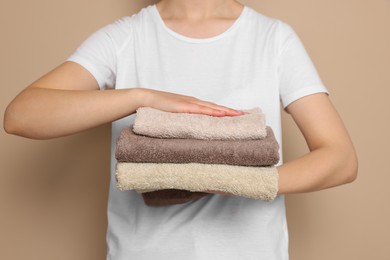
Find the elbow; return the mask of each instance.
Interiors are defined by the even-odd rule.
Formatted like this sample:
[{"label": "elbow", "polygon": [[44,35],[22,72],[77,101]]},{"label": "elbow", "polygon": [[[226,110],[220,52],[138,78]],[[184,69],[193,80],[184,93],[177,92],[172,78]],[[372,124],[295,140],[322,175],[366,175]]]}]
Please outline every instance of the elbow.
[{"label": "elbow", "polygon": [[8,134],[26,138],[37,140],[47,140],[56,137],[47,132],[42,131],[42,127],[40,127],[37,123],[33,123],[26,117],[25,112],[20,110],[17,106],[15,106],[11,103],[6,109],[4,113],[3,122],[3,127],[4,131]]},{"label": "elbow", "polygon": [[355,151],[351,151],[349,154],[348,158],[346,158],[344,165],[344,170],[343,170],[345,178],[344,183],[346,184],[354,182],[357,179],[358,175],[358,160]]},{"label": "elbow", "polygon": [[11,125],[4,120],[4,124],[3,125],[4,131],[8,134],[15,134],[15,132]]},{"label": "elbow", "polygon": [[353,182],[357,179],[358,174],[357,167],[356,169],[348,171],[349,172],[346,172],[342,182],[339,184],[349,184]]},{"label": "elbow", "polygon": [[328,165],[334,165],[329,167],[329,171],[330,170],[326,180],[323,187],[328,188],[342,185],[349,184],[357,180],[358,174],[358,159],[354,149],[350,146],[345,149],[332,149],[329,158],[333,157],[333,160],[328,162]]},{"label": "elbow", "polygon": [[40,133],[36,130],[40,130],[35,120],[31,118],[36,118],[33,113],[31,113],[32,109],[28,105],[24,104],[23,96],[21,94],[9,103],[4,113],[3,120],[3,128],[6,133],[9,134],[32,139],[43,139],[36,133]]},{"label": "elbow", "polygon": [[17,113],[13,107],[13,106],[12,102],[6,109],[4,114],[3,121],[3,127],[4,131],[8,134],[15,135],[23,137],[28,137],[26,133],[26,130],[24,125],[19,115],[21,113]]},{"label": "elbow", "polygon": [[347,183],[351,183],[355,181],[357,179],[358,175],[358,164],[356,160],[356,163],[353,168],[350,172],[347,179]]},{"label": "elbow", "polygon": [[9,134],[16,134],[17,132],[17,127],[13,121],[11,113],[12,114],[10,110],[11,110],[9,106],[8,106],[4,114],[3,123],[3,127],[5,132]]}]

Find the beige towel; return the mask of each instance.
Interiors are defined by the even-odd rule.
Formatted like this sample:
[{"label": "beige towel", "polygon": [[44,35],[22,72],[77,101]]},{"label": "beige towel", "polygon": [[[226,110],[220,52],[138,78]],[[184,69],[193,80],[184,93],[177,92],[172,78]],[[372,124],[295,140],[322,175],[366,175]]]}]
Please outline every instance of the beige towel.
[{"label": "beige towel", "polygon": [[160,138],[186,138],[212,140],[227,140],[260,139],[266,137],[266,132],[265,117],[260,108],[256,108],[245,111],[249,113],[239,116],[214,117],[200,114],[178,113],[167,112],[148,107],[142,107],[137,110],[133,131],[137,134]]},{"label": "beige towel", "polygon": [[117,163],[116,168],[116,175],[117,185],[120,190],[136,190],[140,191],[172,189],[187,190],[195,192],[214,191],[227,193],[238,196],[269,201],[273,200],[276,197],[278,189],[278,175],[276,167],[261,167],[239,166],[212,164],[200,164],[196,163],[180,164],[176,164],[164,163],[160,164],[152,163]]}]

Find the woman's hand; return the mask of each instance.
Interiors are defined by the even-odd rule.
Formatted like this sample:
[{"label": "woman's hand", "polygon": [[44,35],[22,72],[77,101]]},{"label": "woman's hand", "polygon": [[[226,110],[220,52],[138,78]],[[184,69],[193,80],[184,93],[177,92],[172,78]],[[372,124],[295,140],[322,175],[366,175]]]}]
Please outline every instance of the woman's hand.
[{"label": "woman's hand", "polygon": [[210,102],[200,100],[194,97],[160,91],[148,89],[137,89],[142,92],[139,94],[141,95],[140,100],[144,100],[143,101],[140,106],[151,107],[168,112],[194,113],[199,114],[203,114],[213,116],[236,116],[244,114],[244,112],[236,110]]},{"label": "woman's hand", "polygon": [[243,114],[242,112],[191,97],[166,92],[140,88],[100,91],[95,78],[79,64],[71,62],[66,62],[36,81],[19,94],[7,107],[4,117],[4,128],[8,133],[35,139],[48,139],[72,134],[125,117],[134,113],[139,107],[146,106],[170,112],[180,112],[204,114],[214,116],[235,116]]}]

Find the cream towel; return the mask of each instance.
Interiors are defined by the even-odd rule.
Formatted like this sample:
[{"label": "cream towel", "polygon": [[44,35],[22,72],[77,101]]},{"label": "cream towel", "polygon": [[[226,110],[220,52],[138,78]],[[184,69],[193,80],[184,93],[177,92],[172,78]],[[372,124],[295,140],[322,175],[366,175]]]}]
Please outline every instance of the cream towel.
[{"label": "cream towel", "polygon": [[256,108],[245,111],[249,113],[239,116],[214,117],[200,114],[178,113],[167,112],[148,107],[142,107],[137,110],[133,131],[137,134],[161,138],[187,138],[211,140],[225,140],[260,139],[266,137],[266,132],[265,117],[260,108]]},{"label": "cream towel", "polygon": [[152,190],[175,189],[186,190],[196,192],[214,191],[227,193],[248,198],[270,201],[276,197],[278,189],[278,175],[276,167],[259,167],[239,166],[212,164],[200,164],[196,163],[180,164],[175,164],[165,163],[161,164],[151,163],[117,163],[116,168],[116,175],[117,185],[120,190],[138,190],[139,192]]}]

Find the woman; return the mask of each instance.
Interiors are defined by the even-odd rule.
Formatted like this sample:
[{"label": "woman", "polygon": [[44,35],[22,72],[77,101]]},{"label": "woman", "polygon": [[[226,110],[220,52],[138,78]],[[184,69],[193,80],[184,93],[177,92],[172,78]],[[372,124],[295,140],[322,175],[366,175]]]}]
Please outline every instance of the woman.
[{"label": "woman", "polygon": [[[109,259],[264,259],[271,260],[288,259],[288,237],[283,194],[315,191],[351,182],[356,178],[357,161],[354,149],[346,129],[328,97],[327,92],[296,33],[285,23],[263,15],[233,0],[162,0],[158,4],[149,6],[131,17],[125,17],[101,29],[86,40],[67,61],[29,86],[13,100],[6,110],[4,124],[6,132],[36,139],[47,139],[71,134],[109,122],[113,122],[113,146],[121,128],[132,123],[134,113],[138,107],[148,106],[167,111],[197,113],[215,116],[237,116],[242,114],[241,109],[261,107],[267,118],[267,122],[274,130],[277,140],[281,145],[280,100],[284,109],[290,114],[302,132],[310,149],[309,153],[295,160],[278,166],[279,182],[279,196],[271,203],[231,196],[215,195],[189,204],[160,208],[146,207],[139,195],[134,192],[121,192],[116,188],[115,178],[111,178],[110,195],[108,208],[109,222],[107,237]],[[112,154],[112,174],[116,159]],[[111,89],[104,92],[98,89]]]}]

